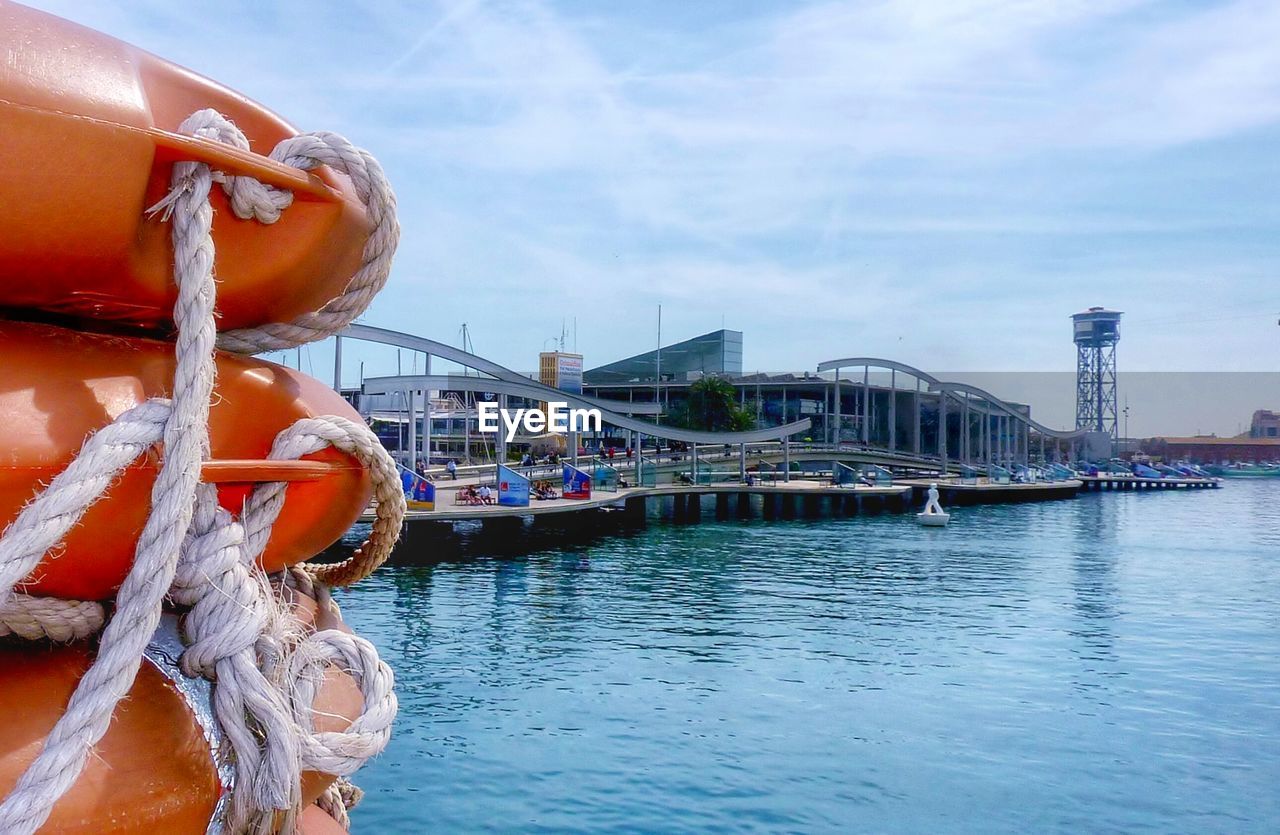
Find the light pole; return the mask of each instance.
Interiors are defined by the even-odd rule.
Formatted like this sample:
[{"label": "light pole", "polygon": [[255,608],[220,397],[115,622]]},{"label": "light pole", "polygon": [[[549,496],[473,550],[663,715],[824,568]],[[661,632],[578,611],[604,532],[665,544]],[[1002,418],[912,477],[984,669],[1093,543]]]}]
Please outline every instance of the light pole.
[{"label": "light pole", "polygon": [[[661,338],[661,329],[662,307],[659,303],[657,311],[657,340],[655,358],[656,369],[655,370],[655,402],[661,404],[661,357],[662,353]],[[655,416],[655,424],[660,423],[661,413],[661,408]]]},{"label": "light pole", "polygon": [[1129,422],[1129,417],[1130,409],[1126,399],[1122,412],[1124,417],[1124,436],[1126,449],[1130,449]]}]

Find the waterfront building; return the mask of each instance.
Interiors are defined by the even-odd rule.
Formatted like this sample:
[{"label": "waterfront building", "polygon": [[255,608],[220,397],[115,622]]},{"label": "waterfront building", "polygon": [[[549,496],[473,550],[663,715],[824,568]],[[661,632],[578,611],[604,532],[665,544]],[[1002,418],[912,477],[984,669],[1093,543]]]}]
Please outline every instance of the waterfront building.
[{"label": "waterfront building", "polygon": [[558,351],[544,352],[539,354],[539,370],[538,379],[542,384],[568,392],[576,394],[582,393],[583,373],[583,355]]},{"label": "waterfront building", "polygon": [[[1014,467],[1040,461],[1105,460],[1110,454],[1110,437],[1099,455],[1086,450],[1087,431],[1053,429],[1035,421],[1027,404],[1010,402],[963,381],[945,381],[910,365],[885,358],[853,357],[816,363],[814,371],[742,371],[743,333],[723,329],[584,371],[581,396],[565,392],[568,398],[627,418],[612,423],[606,418],[603,431],[579,439],[569,448],[631,445],[637,435],[650,445],[681,446],[685,441],[661,439],[675,429],[670,422],[688,399],[692,385],[710,374],[729,382],[740,407],[754,417],[755,431],[774,430],[789,424],[807,424],[786,438],[792,443],[861,447],[932,466]],[[364,326],[352,326],[350,335],[435,354],[475,369],[482,375],[411,375],[366,379],[354,401],[391,450],[410,463],[427,452],[434,463],[447,456],[483,461],[502,460],[527,449],[531,440],[517,435],[510,445],[478,432],[475,400],[497,400],[514,409],[538,406],[547,397],[541,374],[516,373],[442,343]]]},{"label": "waterfront building", "polygon": [[1249,438],[1275,438],[1280,437],[1280,413],[1270,410],[1259,409],[1253,413],[1249,433]]},{"label": "waterfront building", "polygon": [[1148,454],[1166,461],[1184,460],[1196,464],[1264,463],[1280,462],[1280,437],[1248,437],[1244,436],[1224,438],[1215,436],[1193,436],[1189,437],[1154,437],[1144,444],[1144,451]]},{"label": "waterfront building", "polygon": [[673,381],[690,379],[690,375],[738,375],[742,374],[743,332],[722,329],[584,371],[583,380],[588,386],[616,383],[663,380]]},{"label": "waterfront building", "polygon": [[[719,330],[585,371],[584,394],[625,405],[660,402],[666,415],[679,411],[695,381],[712,374],[733,384],[740,406],[754,414],[757,427],[774,427],[808,417],[813,425],[805,441],[862,445],[911,454],[936,454],[976,464],[1018,465],[1042,458],[1056,460],[1071,457],[1070,450],[1042,437],[1031,424],[1030,405],[999,401],[1017,416],[1008,414],[972,387],[947,385],[946,397],[928,374],[896,361],[865,359],[824,363],[815,371],[743,371],[743,334],[739,331]],[[941,440],[939,426],[946,426]]]}]

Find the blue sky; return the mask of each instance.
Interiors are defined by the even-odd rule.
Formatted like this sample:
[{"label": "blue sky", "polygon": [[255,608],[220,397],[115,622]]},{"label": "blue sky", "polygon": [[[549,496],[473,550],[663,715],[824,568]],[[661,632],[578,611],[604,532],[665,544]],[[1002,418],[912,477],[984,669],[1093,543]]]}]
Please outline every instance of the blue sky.
[{"label": "blue sky", "polygon": [[[1069,314],[1097,303],[1126,311],[1120,367],[1132,370],[1276,370],[1280,349],[1280,2],[949,1],[840,3],[686,2],[135,2],[120,4],[38,0],[37,6],[122,38],[242,90],[302,128],[339,130],[383,160],[399,195],[404,238],[390,285],[363,320],[456,343],[461,322],[469,322],[476,351],[516,369],[534,369],[537,351],[574,316],[588,367],[652,347],[657,304],[671,341],[725,326],[744,330],[747,368],[804,369],[835,356],[883,355],[935,370],[1071,370]],[[346,358],[351,382],[362,357],[374,374],[396,359],[373,350]],[[330,352],[317,345],[303,361],[327,375]]]}]

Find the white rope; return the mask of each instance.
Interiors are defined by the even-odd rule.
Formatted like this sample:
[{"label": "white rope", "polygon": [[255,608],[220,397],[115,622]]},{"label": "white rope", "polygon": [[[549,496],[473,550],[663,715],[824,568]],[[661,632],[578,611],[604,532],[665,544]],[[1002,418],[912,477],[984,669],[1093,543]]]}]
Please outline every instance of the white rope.
[{"label": "white rope", "polygon": [[364,792],[344,777],[339,777],[332,782],[317,800],[316,805],[327,814],[345,830],[350,830],[350,818],[348,812],[360,802]]},{"label": "white rope", "polygon": [[[305,732],[301,737],[303,769],[346,777],[355,772],[365,761],[385,749],[397,710],[393,672],[380,658],[371,643],[359,637],[333,628],[314,632],[299,643],[286,661],[285,678],[292,683],[291,700],[294,715]],[[343,732],[316,732],[313,727],[313,702],[323,682],[323,670],[331,664],[353,675],[360,689],[364,704],[363,713]]]},{"label": "white rope", "polygon": [[[386,560],[399,535],[406,510],[406,501],[395,462],[374,434],[364,425],[339,416],[320,416],[300,420],[277,436],[268,457],[274,460],[290,460],[318,452],[331,446],[355,458],[369,470],[373,481],[377,512],[370,536],[350,559],[338,564],[309,566],[316,578],[327,585],[348,586],[369,575]],[[255,560],[265,549],[271,529],[284,503],[285,486],[282,482],[258,486],[248,500],[243,514],[248,552]]]},{"label": "white rope", "polygon": [[[361,263],[342,293],[315,312],[304,314],[290,323],[272,323],[218,334],[218,347],[235,353],[252,354],[290,348],[337,334],[364,312],[387,281],[400,236],[395,196],[379,163],[373,156],[333,132],[316,132],[285,138],[269,153],[271,159],[305,171],[324,165],[349,177],[373,227],[364,247]],[[214,175],[228,196],[234,213],[242,219],[254,218],[265,224],[274,223],[292,202],[292,195],[245,176]],[[228,144],[249,151],[249,141],[235,125],[212,109],[198,111],[185,120],[179,131]],[[152,209],[169,211],[177,199],[173,192]]]},{"label": "white rope", "polygon": [[192,529],[182,555],[171,595],[175,602],[191,607],[181,623],[187,648],[180,661],[184,673],[214,680],[213,701],[215,715],[233,750],[236,776],[228,817],[230,831],[270,831],[277,812],[283,812],[286,832],[292,829],[293,813],[300,800],[300,754],[295,724],[282,695],[260,668],[260,647],[268,658],[279,655],[286,640],[283,612],[264,575],[244,549],[243,526],[217,504],[216,487],[201,484]]},{"label": "white rope", "polygon": [[214,380],[213,350],[215,345],[212,216],[208,195],[213,179],[207,164],[182,162],[174,164],[174,181],[184,185],[174,202],[173,235],[178,300],[174,312],[177,361],[173,384],[172,409],[163,429],[165,456],[151,493],[152,508],[137,545],[133,566],[117,594],[115,614],[104,629],[96,659],[79,682],[64,713],[45,740],[44,747],[0,807],[0,832],[32,832],[46,820],[54,803],[76,781],[91,748],[106,731],[116,705],[132,685],[148,642],[159,621],[163,599],[171,585],[182,543],[190,524],[202,461],[208,450],[208,415]]},{"label": "white rope", "polygon": [[83,601],[15,594],[0,608],[0,637],[11,635],[28,640],[48,640],[59,643],[66,643],[87,638],[101,630],[105,620],[105,612],[102,604],[95,601]]},{"label": "white rope", "polygon": [[156,399],[147,401],[121,414],[110,424],[86,439],[78,455],[66,469],[53,479],[48,488],[27,504],[0,537],[0,603],[12,596],[14,586],[30,574],[45,555],[54,548],[122,471],[162,437],[164,425],[170,414],[170,402]]},{"label": "white rope", "polygon": [[[270,810],[287,812],[289,828],[297,803],[300,774],[308,765],[306,754],[310,723],[303,724],[284,705],[285,695],[295,688],[290,660],[298,653],[308,656],[311,638],[298,636],[279,624],[283,614],[262,573],[255,568],[286,498],[286,483],[275,482],[257,485],[247,501],[239,523],[218,507],[212,493],[198,504],[194,535],[183,555],[175,586],[174,601],[193,606],[183,622],[188,648],[181,662],[187,674],[216,678],[215,710],[236,751],[237,787],[230,816],[235,828],[264,828],[271,822]],[[403,491],[392,458],[366,425],[336,416],[324,416],[299,420],[276,437],[269,458],[277,460],[295,459],[331,446],[356,458],[369,469],[380,501],[374,532],[356,556],[338,565],[307,567],[308,591],[327,603],[326,584],[331,576],[345,585],[369,574],[387,558],[399,532],[405,510]],[[365,702],[394,718],[395,704],[388,677],[386,691],[371,691]],[[385,736],[364,746],[361,762],[385,748]],[[267,680],[272,668],[280,668],[283,678],[273,684]]]},{"label": "white rope", "polygon": [[[367,641],[330,629],[303,636],[256,564],[284,500],[284,484],[260,485],[252,495],[242,523],[218,506],[215,486],[199,483],[201,464],[209,452],[208,418],[215,373],[215,291],[210,188],[219,181],[238,216],[273,223],[293,197],[248,178],[222,175],[202,163],[175,163],[170,194],[157,206],[173,224],[176,345],[172,401],[152,400],[132,409],[87,439],[76,459],[18,515],[0,538],[0,633],[69,640],[95,625],[93,605],[69,600],[46,604],[12,591],[64,537],[122,469],[160,440],[165,454],[151,493],[151,511],[136,547],[134,562],[116,597],[115,613],[104,629],[96,657],[37,756],[0,807],[0,833],[28,833],[37,830],[81,772],[91,749],[106,731],[117,704],[132,685],[168,594],[185,607],[183,671],[215,680],[213,708],[234,752],[236,779],[227,825],[233,831],[292,831],[298,810],[301,772],[306,767],[346,776],[385,747],[396,710],[392,674]],[[330,133],[282,141],[272,156],[303,169],[326,163],[350,176],[375,225],[362,264],[343,295],[295,322],[223,334],[227,347],[248,353],[290,346],[336,332],[362,312],[385,281],[398,236],[393,195],[374,159]],[[398,535],[405,505],[391,458],[365,425],[332,417],[306,420],[278,436],[273,457],[298,457],[332,444],[369,466],[379,499],[379,520],[366,547],[348,562],[312,572],[317,579],[352,582],[382,563]],[[335,663],[349,670],[361,688],[366,708],[344,734],[316,734],[310,716],[322,666]],[[248,148],[242,133],[214,111],[199,111],[179,129],[198,137]]]}]

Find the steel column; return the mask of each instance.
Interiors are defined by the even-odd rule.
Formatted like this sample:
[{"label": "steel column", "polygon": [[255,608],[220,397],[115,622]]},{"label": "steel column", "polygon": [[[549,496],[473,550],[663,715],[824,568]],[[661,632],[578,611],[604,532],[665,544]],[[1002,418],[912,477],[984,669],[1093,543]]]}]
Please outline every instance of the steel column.
[{"label": "steel column", "polygon": [[417,451],[416,408],[416,391],[410,388],[407,392],[409,425],[408,426],[408,442],[409,450],[408,465],[411,470],[416,469]]},{"label": "steel column", "polygon": [[863,416],[861,437],[864,446],[869,445],[870,402],[869,393],[869,366],[864,366],[863,407]]},{"label": "steel column", "polygon": [[946,395],[945,391],[939,391],[938,448],[938,453],[941,460],[942,472],[945,476],[947,469],[947,418]]},{"label": "steel column", "polygon": [[889,391],[889,449],[891,453],[896,450],[896,369],[891,369],[891,383]]},{"label": "steel column", "polygon": [[334,365],[333,385],[335,392],[341,394],[341,375],[342,353],[342,336],[335,336]]},{"label": "steel column", "polygon": [[832,442],[838,446],[840,442],[840,422],[841,410],[840,373],[840,369],[836,368],[833,388],[834,390],[834,437]]},{"label": "steel column", "polygon": [[921,455],[922,450],[921,441],[921,409],[920,394],[921,382],[917,377],[916,382],[916,389],[913,400],[914,404],[913,452],[917,456]]},{"label": "steel column", "polygon": [[[430,466],[432,461],[431,452],[432,423],[430,390],[426,389],[424,393],[424,412],[423,449],[426,466]],[[431,354],[425,354],[424,368],[426,375],[431,376]]]},{"label": "steel column", "polygon": [[[498,463],[505,464],[507,459],[506,454],[506,441],[505,426],[500,424],[495,443],[495,456]],[[504,413],[507,408],[507,395],[503,394],[499,394],[498,400],[500,413]]]}]

